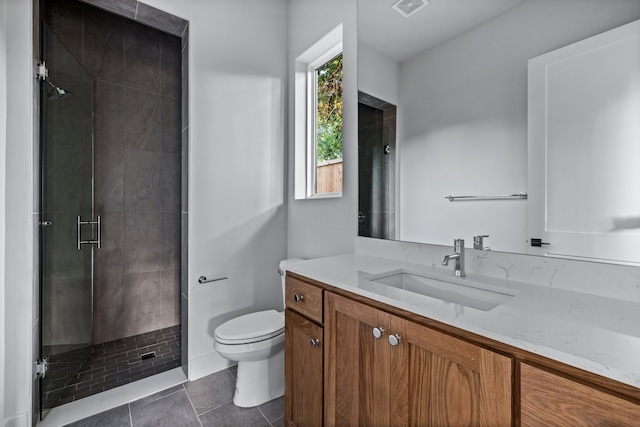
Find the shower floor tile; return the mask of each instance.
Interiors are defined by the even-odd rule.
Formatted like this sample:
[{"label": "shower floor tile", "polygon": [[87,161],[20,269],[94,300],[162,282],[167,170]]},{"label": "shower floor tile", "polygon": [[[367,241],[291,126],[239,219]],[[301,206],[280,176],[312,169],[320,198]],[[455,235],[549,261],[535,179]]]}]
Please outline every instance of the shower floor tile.
[{"label": "shower floor tile", "polygon": [[70,376],[69,372],[78,358],[78,350],[62,353],[51,357],[52,361],[49,373],[55,381],[47,381],[48,388],[45,392],[44,404],[45,408],[55,407],[70,402],[181,366],[180,325],[170,327],[123,339],[95,345],[91,349],[91,356],[76,375]]}]

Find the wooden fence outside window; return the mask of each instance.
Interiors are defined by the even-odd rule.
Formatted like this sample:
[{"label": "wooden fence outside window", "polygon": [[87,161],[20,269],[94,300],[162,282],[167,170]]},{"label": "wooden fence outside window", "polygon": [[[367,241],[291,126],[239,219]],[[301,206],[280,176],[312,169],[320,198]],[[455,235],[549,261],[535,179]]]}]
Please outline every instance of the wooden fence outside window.
[{"label": "wooden fence outside window", "polygon": [[336,159],[323,162],[317,164],[316,177],[316,194],[333,193],[342,192],[343,159]]}]

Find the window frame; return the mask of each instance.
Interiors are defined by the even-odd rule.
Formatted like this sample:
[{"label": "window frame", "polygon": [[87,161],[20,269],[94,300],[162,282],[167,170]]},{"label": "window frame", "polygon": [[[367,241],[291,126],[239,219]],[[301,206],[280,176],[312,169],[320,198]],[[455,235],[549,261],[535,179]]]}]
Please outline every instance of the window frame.
[{"label": "window frame", "polygon": [[[340,54],[344,55],[343,41],[343,24],[341,23],[319,39],[296,58],[294,62],[293,97],[293,162],[294,200],[302,200],[336,198],[342,197],[342,192],[322,193],[316,193],[316,172],[317,123],[316,119],[317,109],[317,89],[314,71]],[[343,78],[344,76],[344,56],[343,57]]]},{"label": "window frame", "polygon": [[306,195],[307,198],[320,198],[341,197],[342,192],[321,193],[317,193],[317,146],[318,140],[317,136],[318,120],[317,114],[318,102],[318,87],[317,70],[324,66],[337,57],[343,54],[343,43],[341,42],[326,51],[308,64],[307,69],[307,136],[306,140],[307,146],[307,164],[306,168],[307,174],[306,180],[307,184]]}]

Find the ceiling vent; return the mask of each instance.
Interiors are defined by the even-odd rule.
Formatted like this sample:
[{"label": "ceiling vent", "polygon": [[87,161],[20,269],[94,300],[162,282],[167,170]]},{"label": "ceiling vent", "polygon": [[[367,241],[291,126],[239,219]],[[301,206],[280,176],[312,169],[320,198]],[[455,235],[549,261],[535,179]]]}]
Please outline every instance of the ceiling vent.
[{"label": "ceiling vent", "polygon": [[392,5],[392,9],[393,9],[405,18],[407,18],[429,4],[428,0],[400,0]]}]

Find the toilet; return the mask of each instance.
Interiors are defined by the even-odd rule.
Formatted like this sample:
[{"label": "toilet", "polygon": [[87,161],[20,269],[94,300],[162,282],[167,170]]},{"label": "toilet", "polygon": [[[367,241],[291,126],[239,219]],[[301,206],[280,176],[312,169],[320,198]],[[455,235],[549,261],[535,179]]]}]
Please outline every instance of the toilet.
[{"label": "toilet", "polygon": [[[246,314],[232,319],[222,324],[215,329],[214,349],[223,357],[238,364],[235,393],[233,401],[236,406],[245,408],[254,407],[282,396],[284,392],[284,313],[272,309]],[[286,270],[287,265],[301,259],[288,259],[280,262],[280,271]],[[285,278],[282,274],[282,293],[284,302],[284,288]]]}]

